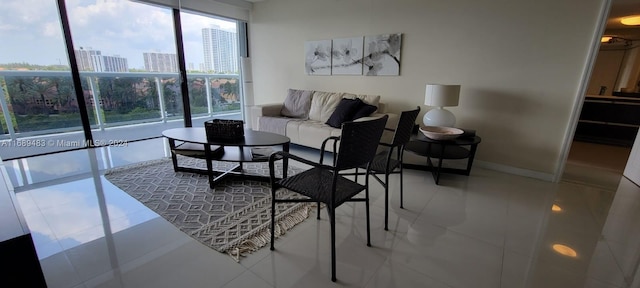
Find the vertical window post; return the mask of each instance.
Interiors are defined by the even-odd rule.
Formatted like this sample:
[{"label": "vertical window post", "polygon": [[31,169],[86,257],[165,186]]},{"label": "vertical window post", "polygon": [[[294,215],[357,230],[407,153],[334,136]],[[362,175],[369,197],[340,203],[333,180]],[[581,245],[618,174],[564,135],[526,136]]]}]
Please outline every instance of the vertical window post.
[{"label": "vertical window post", "polygon": [[173,13],[174,27],[176,43],[179,75],[183,105],[184,123],[184,127],[192,127],[192,123],[190,107],[190,103],[188,87],[187,72],[186,67],[182,33],[181,23],[180,18],[180,13],[179,9],[172,9]]},{"label": "vertical window post", "polygon": [[94,143],[92,136],[89,117],[88,115],[86,102],[85,100],[80,76],[71,35],[67,12],[65,4],[65,0],[57,0],[59,13],[66,45],[72,77],[73,84],[82,124],[86,142],[89,148],[94,147],[93,143]]}]

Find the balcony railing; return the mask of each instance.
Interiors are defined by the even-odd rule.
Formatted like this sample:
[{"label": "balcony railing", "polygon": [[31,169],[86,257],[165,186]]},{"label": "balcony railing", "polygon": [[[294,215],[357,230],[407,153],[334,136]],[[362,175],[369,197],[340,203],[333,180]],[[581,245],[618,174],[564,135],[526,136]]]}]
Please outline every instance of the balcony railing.
[{"label": "balcony railing", "polygon": [[[109,127],[152,122],[164,122],[183,119],[183,104],[178,73],[124,72],[80,72],[83,93],[89,116],[92,129],[102,129]],[[15,139],[24,137],[82,130],[78,104],[69,71],[12,71],[0,70],[0,139]],[[189,73],[187,77],[192,117],[202,117],[241,112],[240,81],[238,74],[217,74]]]}]

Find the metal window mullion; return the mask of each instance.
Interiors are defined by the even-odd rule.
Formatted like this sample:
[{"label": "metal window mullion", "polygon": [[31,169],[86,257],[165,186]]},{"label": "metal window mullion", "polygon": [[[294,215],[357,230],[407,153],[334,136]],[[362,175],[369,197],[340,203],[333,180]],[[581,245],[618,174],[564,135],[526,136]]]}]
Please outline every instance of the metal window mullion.
[{"label": "metal window mullion", "polygon": [[91,91],[92,97],[94,103],[94,107],[96,118],[97,123],[100,130],[100,131],[104,131],[104,124],[102,115],[100,101],[99,103],[100,98],[98,95],[100,90],[95,88],[95,82],[91,76],[87,76],[87,77]]},{"label": "metal window mullion", "polygon": [[208,116],[212,116],[213,114],[213,103],[212,99],[210,83],[211,83],[211,78],[207,76],[205,76],[205,86],[207,103],[208,111]]},{"label": "metal window mullion", "polygon": [[[249,57],[248,40],[248,26],[247,22],[241,21],[236,21],[237,32],[238,50],[238,56],[236,60],[238,64],[238,74],[237,83],[239,88],[238,90],[239,96],[238,94],[240,105],[240,111],[242,119],[246,123],[251,121],[247,121],[245,104],[246,105],[245,99],[245,81],[244,77],[245,73],[243,65],[243,57]],[[252,127],[249,122],[247,127]]]},{"label": "metal window mullion", "polygon": [[154,77],[156,85],[157,93],[157,95],[159,99],[160,112],[163,123],[166,123],[167,121],[165,106],[162,87],[160,77]]},{"label": "metal window mullion", "polygon": [[86,102],[84,98],[84,95],[76,57],[72,39],[68,16],[67,14],[65,0],[57,0],[59,14],[63,31],[69,63],[70,65],[73,84],[80,115],[86,143],[89,143],[88,147],[93,147],[93,140],[87,108]]},{"label": "metal window mullion", "polygon": [[12,120],[9,113],[10,113],[7,102],[5,96],[4,91],[1,86],[0,89],[0,104],[4,117],[10,137],[11,140],[16,140],[15,130],[13,126]]},{"label": "metal window mullion", "polygon": [[187,77],[183,39],[180,14],[180,9],[172,9],[173,14],[174,28],[176,44],[177,56],[179,72],[180,76],[179,76],[182,98],[183,103],[184,125],[186,127],[192,127],[191,113]]}]

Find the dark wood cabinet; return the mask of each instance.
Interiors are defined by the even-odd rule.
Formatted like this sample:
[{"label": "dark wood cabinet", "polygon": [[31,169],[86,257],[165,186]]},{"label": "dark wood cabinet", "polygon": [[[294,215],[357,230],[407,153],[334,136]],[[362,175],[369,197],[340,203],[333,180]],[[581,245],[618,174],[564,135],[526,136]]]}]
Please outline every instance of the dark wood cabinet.
[{"label": "dark wood cabinet", "polygon": [[625,146],[632,146],[640,126],[640,98],[612,96],[587,96],[584,102],[574,138],[575,140],[582,141]]}]

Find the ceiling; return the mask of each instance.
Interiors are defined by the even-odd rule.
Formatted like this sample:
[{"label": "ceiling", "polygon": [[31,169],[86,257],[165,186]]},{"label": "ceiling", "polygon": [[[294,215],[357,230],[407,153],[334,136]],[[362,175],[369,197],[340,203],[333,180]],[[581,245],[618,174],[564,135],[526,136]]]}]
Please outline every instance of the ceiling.
[{"label": "ceiling", "polygon": [[[621,18],[630,15],[640,15],[640,0],[612,0],[612,5],[609,16],[607,21],[606,28],[604,35],[609,35],[632,40],[640,40],[640,26],[625,26],[620,23]],[[245,1],[255,3],[264,1],[266,0],[243,0]]]},{"label": "ceiling", "polygon": [[613,1],[606,27],[605,35],[615,36],[631,40],[640,40],[640,26],[626,26],[621,24],[620,21],[622,17],[632,15],[640,15],[640,0],[613,0]]}]

